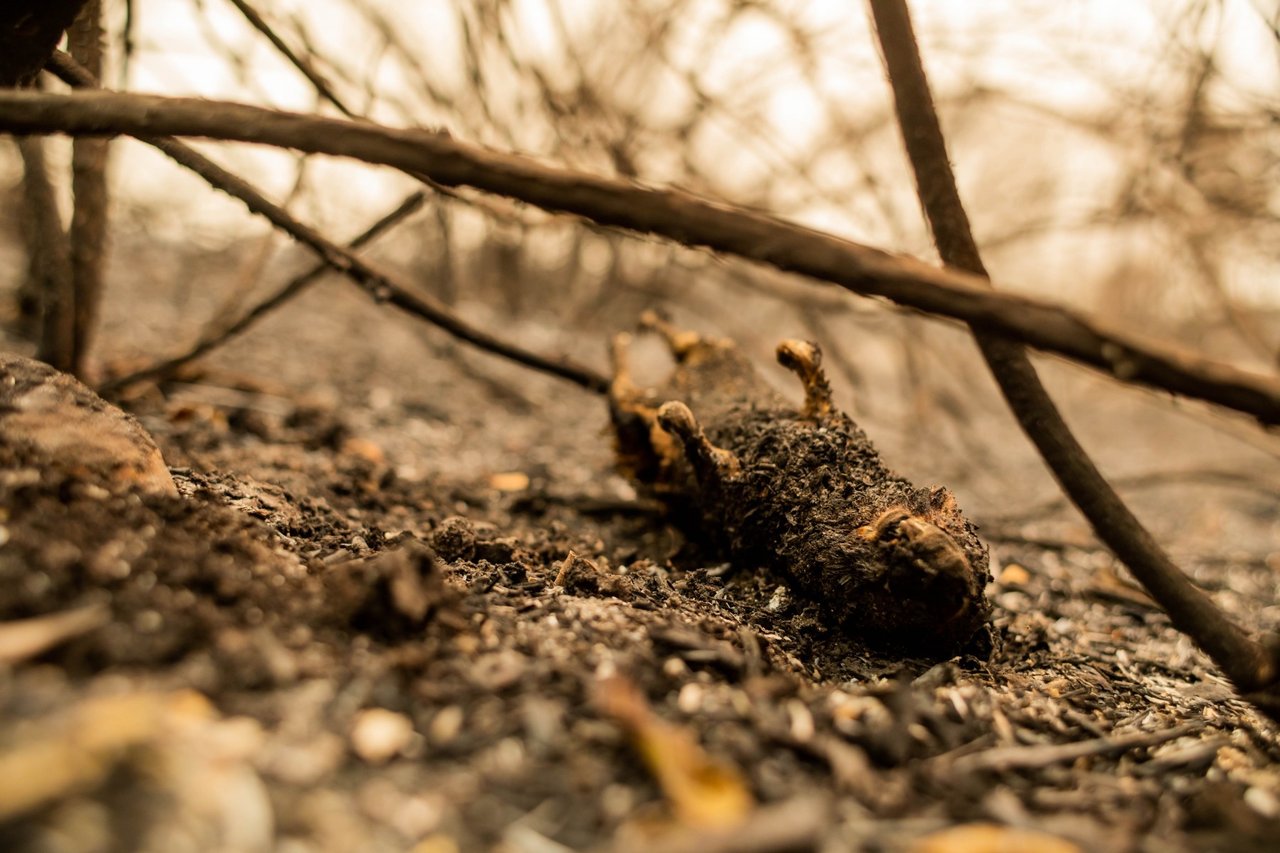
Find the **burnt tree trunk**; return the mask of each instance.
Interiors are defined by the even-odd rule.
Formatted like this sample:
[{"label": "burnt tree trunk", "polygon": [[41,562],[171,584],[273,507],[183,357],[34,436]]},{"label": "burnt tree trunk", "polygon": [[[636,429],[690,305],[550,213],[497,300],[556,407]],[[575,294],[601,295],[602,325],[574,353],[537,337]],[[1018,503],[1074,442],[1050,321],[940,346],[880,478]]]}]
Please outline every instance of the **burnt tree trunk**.
[{"label": "burnt tree trunk", "polygon": [[61,38],[63,33],[74,21],[87,0],[13,0],[0,5],[0,88],[28,84],[42,68]]},{"label": "burnt tree trunk", "polygon": [[[43,141],[37,137],[18,137],[18,143],[24,163],[23,192],[28,221],[24,229],[29,257],[29,280],[41,301],[40,340],[39,357],[64,371],[75,368],[75,330],[73,280],[66,236],[58,213],[56,195],[48,176]],[[0,87],[30,86],[87,0],[17,0],[0,6]]]},{"label": "burnt tree trunk", "polygon": [[73,295],[70,263],[66,236],[59,213],[55,190],[49,178],[45,155],[45,140],[40,136],[17,138],[24,166],[22,185],[24,210],[23,230],[28,258],[28,282],[25,288],[38,318],[39,347],[37,357],[61,370],[70,370],[74,350]]},{"label": "burnt tree trunk", "polygon": [[[72,373],[84,380],[88,353],[102,298],[104,257],[106,249],[108,216],[107,163],[109,141],[104,138],[78,137],[73,141],[72,182],[74,205],[69,236],[69,250],[73,297]],[[103,68],[103,29],[101,24],[102,0],[89,0],[69,31],[69,47],[71,55],[94,76],[101,79]]]}]

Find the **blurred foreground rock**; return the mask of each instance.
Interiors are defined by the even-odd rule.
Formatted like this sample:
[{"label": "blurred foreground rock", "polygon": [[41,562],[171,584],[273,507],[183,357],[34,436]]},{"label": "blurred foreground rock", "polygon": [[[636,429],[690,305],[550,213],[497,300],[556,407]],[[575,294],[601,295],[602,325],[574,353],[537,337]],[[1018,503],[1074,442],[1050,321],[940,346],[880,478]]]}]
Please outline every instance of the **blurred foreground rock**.
[{"label": "blurred foreground rock", "polygon": [[149,493],[177,496],[177,489],[155,442],[136,420],[105,400],[74,378],[43,363],[10,354],[0,353],[0,475],[13,485],[40,481],[51,472],[79,481],[88,482],[115,492],[134,489]]},{"label": "blurred foreground rock", "polygon": [[259,723],[245,717],[221,718],[202,694],[186,690],[168,693],[138,692],[87,698],[51,718],[7,722],[0,730],[0,847],[7,850],[156,851],[264,851],[271,848],[275,821],[267,791],[249,761],[264,738]]}]

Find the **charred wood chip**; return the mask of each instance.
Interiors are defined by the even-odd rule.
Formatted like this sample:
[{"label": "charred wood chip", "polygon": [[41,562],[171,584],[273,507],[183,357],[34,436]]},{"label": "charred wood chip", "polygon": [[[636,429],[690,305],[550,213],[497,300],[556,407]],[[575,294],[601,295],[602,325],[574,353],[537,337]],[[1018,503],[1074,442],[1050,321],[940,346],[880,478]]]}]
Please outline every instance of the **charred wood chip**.
[{"label": "charred wood chip", "polygon": [[621,598],[631,598],[630,590],[623,577],[601,568],[595,561],[581,557],[571,551],[559,565],[554,584],[567,592],[586,595],[614,596]]}]

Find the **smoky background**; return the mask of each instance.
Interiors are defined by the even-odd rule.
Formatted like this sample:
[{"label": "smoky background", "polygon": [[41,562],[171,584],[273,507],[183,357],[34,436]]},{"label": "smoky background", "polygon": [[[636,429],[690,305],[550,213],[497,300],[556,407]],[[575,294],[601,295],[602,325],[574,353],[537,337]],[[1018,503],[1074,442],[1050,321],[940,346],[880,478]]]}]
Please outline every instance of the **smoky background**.
[{"label": "smoky background", "polygon": [[[131,91],[226,98],[279,108],[445,130],[456,138],[587,172],[664,185],[763,210],[869,244],[934,260],[865,11],[858,3],[556,0],[441,2],[108,2],[106,84]],[[957,4],[939,1],[912,4],[962,193],[997,287],[1065,303],[1118,325],[1270,373],[1280,352],[1276,276],[1280,251],[1280,45],[1275,4],[1211,0],[1125,4],[1024,2]],[[869,431],[893,466],[912,478],[951,485],[994,537],[1008,529],[1067,546],[1087,535],[1006,412],[965,329],[751,264],[465,191],[447,196],[428,192],[424,206],[364,250],[471,320],[523,343],[604,367],[608,337],[655,307],[679,324],[736,340],[794,398],[799,392],[771,359],[778,339],[797,336],[821,343],[840,404]],[[307,252],[144,145],[120,138],[111,151],[111,249],[95,360],[104,365],[157,359],[215,330],[312,262]],[[1037,358],[1045,379],[1090,451],[1154,529],[1201,555],[1224,547],[1276,564],[1273,502],[1280,476],[1275,436],[1238,417],[1117,384],[1051,358]],[[403,364],[465,359],[484,388],[516,387],[535,409],[504,413],[505,391],[492,396],[492,417],[556,416],[571,392],[366,305],[330,280],[207,357],[213,363],[279,371],[281,381],[304,387],[322,380],[321,343],[341,336],[346,358],[392,374]],[[336,240],[348,240],[422,186],[400,173],[352,162],[248,146],[196,143],[197,147]],[[21,346],[21,294],[31,279],[23,159],[14,145],[0,146],[0,281],[15,345]],[[54,138],[44,146],[66,217],[70,142]],[[643,375],[657,381],[665,367],[658,346],[643,348]],[[365,351],[371,338],[394,347]]]}]

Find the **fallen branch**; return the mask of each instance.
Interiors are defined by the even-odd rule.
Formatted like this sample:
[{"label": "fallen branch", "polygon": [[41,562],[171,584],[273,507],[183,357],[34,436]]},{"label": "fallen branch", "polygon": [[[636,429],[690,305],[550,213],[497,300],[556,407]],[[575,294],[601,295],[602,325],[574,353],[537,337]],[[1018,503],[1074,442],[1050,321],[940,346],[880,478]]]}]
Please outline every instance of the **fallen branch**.
[{"label": "fallen branch", "polygon": [[[185,352],[103,383],[99,389],[99,393],[107,393],[143,380],[170,376],[180,368],[238,337],[271,312],[300,295],[332,268],[322,260],[311,268],[292,279],[277,291],[254,306],[217,333],[200,339]],[[347,244],[349,250],[359,249],[420,208],[425,200],[425,194],[419,191],[411,194],[394,209],[377,221]]]},{"label": "fallen branch", "polygon": [[[596,393],[604,393],[609,381],[597,372],[564,359],[555,359],[537,354],[495,337],[465,321],[450,309],[430,296],[412,292],[411,287],[333,242],[273,203],[242,179],[219,166],[190,147],[174,139],[138,133],[137,138],[161,151],[175,161],[199,175],[216,188],[242,201],[251,211],[264,217],[318,254],[326,264],[349,277],[379,301],[388,303],[480,348],[541,371],[558,376]],[[96,80],[64,53],[55,51],[49,66],[69,84],[76,86],[96,86]],[[99,96],[107,93],[81,93],[70,97]]]},{"label": "fallen branch", "polygon": [[[1260,708],[1280,720],[1280,638],[1273,638],[1265,645],[1252,639],[1178,569],[1170,558],[1103,477],[1070,430],[1041,383],[1022,345],[973,327],[980,348],[1010,408],[1068,496],[1089,521],[1100,539],[1122,560],[1147,591],[1169,615],[1175,627],[1189,635],[1244,692],[1265,690],[1267,695],[1251,697]],[[905,0],[871,0],[870,5],[887,69],[904,142],[916,179],[920,200],[942,260],[989,280],[955,182]]]},{"label": "fallen branch", "polygon": [[1265,424],[1280,423],[1280,380],[1225,364],[1184,349],[1109,328],[1100,321],[1040,300],[990,291],[982,277],[887,253],[760,213],[716,203],[673,189],[656,189],[545,165],[531,159],[461,143],[444,134],[282,112],[245,105],[205,100],[99,92],[56,94],[0,91],[0,128],[15,133],[128,134],[141,137],[174,134],[269,144],[394,166],[412,175],[427,175],[444,186],[468,186],[516,198],[546,209],[582,215],[600,223],[653,234],[743,257],[935,314],[950,317],[1094,367],[1125,381],[1156,387],[1248,413]]}]

